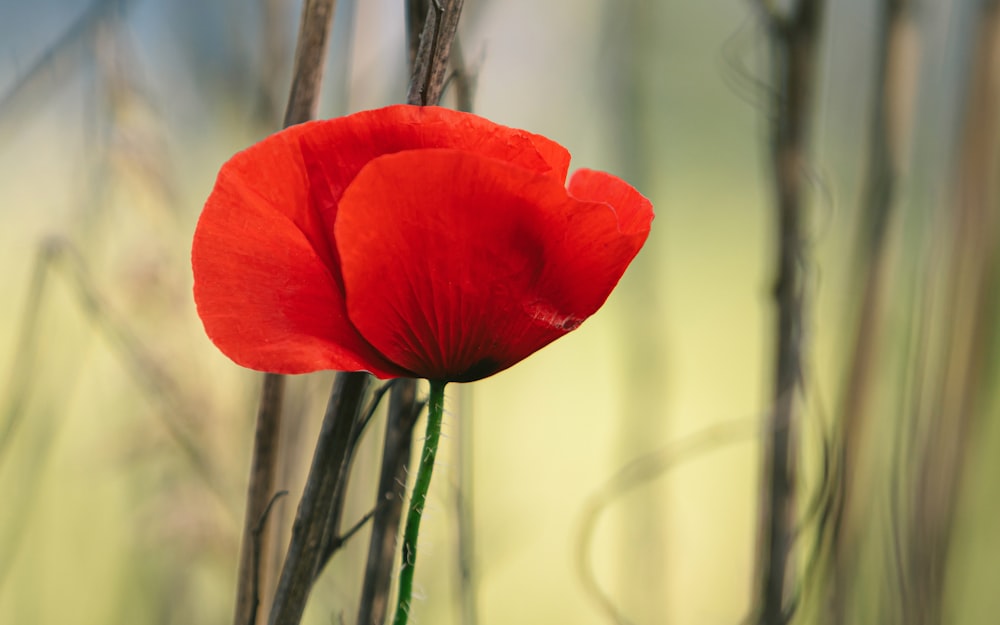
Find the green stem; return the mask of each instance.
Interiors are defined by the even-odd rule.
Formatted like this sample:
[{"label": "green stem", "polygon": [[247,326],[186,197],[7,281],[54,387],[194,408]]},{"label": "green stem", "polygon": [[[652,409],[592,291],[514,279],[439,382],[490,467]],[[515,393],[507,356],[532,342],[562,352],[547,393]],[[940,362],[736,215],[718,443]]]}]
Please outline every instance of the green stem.
[{"label": "green stem", "polygon": [[404,534],[397,607],[393,625],[406,625],[410,611],[413,579],[417,553],[417,539],[431,479],[440,437],[443,412],[444,391],[446,382],[431,381],[426,435],[418,471],[411,498]]}]

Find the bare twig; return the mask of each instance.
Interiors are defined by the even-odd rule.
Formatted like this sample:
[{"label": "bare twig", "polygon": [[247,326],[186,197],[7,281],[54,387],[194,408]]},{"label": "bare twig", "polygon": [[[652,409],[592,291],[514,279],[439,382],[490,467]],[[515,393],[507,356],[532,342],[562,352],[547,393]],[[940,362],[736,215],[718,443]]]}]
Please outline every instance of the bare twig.
[{"label": "bare twig", "polygon": [[935,264],[938,301],[943,304],[935,316],[941,332],[930,337],[936,358],[921,374],[922,383],[917,386],[926,399],[921,406],[920,438],[909,464],[913,477],[911,499],[906,532],[911,604],[905,605],[904,618],[917,625],[938,625],[948,620],[949,611],[945,605],[959,497],[977,426],[994,416],[996,347],[998,338],[996,285],[1000,266],[1000,214],[996,179],[1000,158],[1000,85],[995,78],[1000,74],[1000,2],[990,0],[978,4],[979,12],[974,20],[964,98],[964,114],[953,173],[952,202],[942,216],[946,252]]},{"label": "bare twig", "polygon": [[[342,474],[338,479],[338,484],[346,484],[349,479],[349,472],[353,462],[354,455],[360,443],[361,437],[374,415],[383,398],[395,385],[400,383],[400,379],[394,379],[382,385],[373,393],[360,417],[356,421],[349,438],[347,446],[348,454]],[[356,526],[341,536],[339,526],[347,488],[338,488],[327,522],[330,524],[327,530],[327,535],[329,539],[323,547],[316,570],[316,578],[320,575],[331,557],[360,527]],[[377,503],[371,512],[362,520],[361,525],[379,510],[381,504]]]},{"label": "bare twig", "polygon": [[[450,51],[457,31],[463,0],[432,0],[426,3],[426,15],[420,31],[419,45],[413,58],[412,70],[407,102],[416,105],[436,105],[440,99],[447,74]],[[411,33],[416,29],[416,23],[412,23],[407,27]],[[408,9],[408,16],[416,12],[417,8]]]},{"label": "bare twig", "polygon": [[303,5],[301,21],[296,50],[291,89],[284,119],[284,127],[301,123],[315,118],[318,109],[319,93],[330,30],[336,4],[335,0],[306,0]]},{"label": "bare twig", "polygon": [[343,534],[332,535],[332,537],[324,547],[317,564],[317,569],[315,577],[318,578],[326,564],[334,554],[352,538],[370,521],[374,518],[381,508],[388,503],[384,501],[377,504]]},{"label": "bare twig", "polygon": [[366,373],[351,372],[337,374],[318,440],[311,467],[299,505],[292,531],[292,535],[268,623],[272,625],[298,625],[319,566],[324,548],[334,537],[327,536],[330,513],[337,498],[337,491],[345,487],[341,479],[349,456],[348,444],[361,412],[363,396],[372,378]]},{"label": "bare twig", "polygon": [[285,376],[266,373],[263,377],[252,456],[238,575],[236,606],[234,614],[234,625],[255,625],[261,579],[268,580],[270,576],[263,573],[259,554],[267,552],[268,537],[263,528],[259,532],[255,530],[274,500],[275,473],[277,467],[282,406],[285,384]]},{"label": "bare twig", "polygon": [[275,503],[282,497],[287,495],[288,491],[283,490],[276,493],[267,504],[257,525],[250,531],[253,538],[253,547],[251,561],[252,570],[251,599],[252,606],[248,618],[248,623],[255,623],[260,602],[260,594],[262,563],[263,540],[268,518]]},{"label": "bare twig", "polygon": [[875,93],[865,185],[861,211],[861,226],[855,242],[855,266],[853,274],[859,285],[860,305],[853,312],[857,320],[853,348],[838,421],[838,452],[832,513],[828,524],[818,528],[833,549],[833,581],[831,606],[835,623],[846,621],[847,590],[857,556],[857,527],[852,525],[852,518],[859,512],[857,498],[853,495],[858,464],[857,453],[870,430],[871,402],[877,370],[881,356],[878,339],[883,331],[884,285],[887,263],[885,239],[891,222],[896,191],[906,158],[905,137],[910,131],[910,109],[916,86],[912,69],[916,32],[909,0],[886,0],[881,3],[879,50],[876,60]]},{"label": "bare twig", "polygon": [[[363,433],[373,416],[386,392],[398,384],[400,380],[394,380],[383,385],[374,393],[362,412],[355,419],[347,440],[345,456],[335,482],[334,496],[325,522],[326,527],[315,569],[314,580],[319,576],[331,557],[360,527],[356,526],[341,536],[340,528],[342,513],[344,508],[347,489],[354,457]],[[379,507],[377,502],[369,516],[375,514]]]},{"label": "bare twig", "polygon": [[807,139],[815,74],[814,67],[823,0],[800,0],[787,17],[778,17],[768,3],[761,4],[767,10],[771,38],[773,79],[776,85],[772,103],[771,145],[778,218],[778,270],[774,290],[777,312],[774,387],[774,409],[765,459],[762,525],[759,549],[758,624],[763,625],[780,625],[788,621],[786,600],[790,549],[795,526],[795,502],[797,438],[799,407],[796,389],[800,388],[803,359],[804,276],[802,267],[806,254],[803,224]]}]

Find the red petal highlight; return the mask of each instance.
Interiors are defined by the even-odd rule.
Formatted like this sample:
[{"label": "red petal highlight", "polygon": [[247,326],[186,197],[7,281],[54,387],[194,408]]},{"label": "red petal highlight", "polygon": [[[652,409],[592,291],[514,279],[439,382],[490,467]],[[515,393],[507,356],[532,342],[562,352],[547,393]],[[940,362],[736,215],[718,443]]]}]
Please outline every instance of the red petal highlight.
[{"label": "red petal highlight", "polygon": [[[333,232],[337,216],[337,206],[344,191],[366,163],[380,156],[406,150],[432,148],[454,148],[505,161],[523,168],[555,177],[562,183],[566,178],[570,155],[564,147],[542,136],[500,125],[475,115],[433,106],[394,105],[330,120],[310,122],[281,133],[294,133],[288,141],[297,141],[308,174],[312,209],[325,235]],[[340,265],[336,250],[332,248],[327,262],[333,266]]]},{"label": "red petal highlight", "polygon": [[[334,234],[341,257],[349,317],[365,338],[391,361],[423,378],[464,382],[485,377],[510,366],[579,325],[603,303],[641,244],[639,232],[622,233],[617,215],[607,203],[585,202],[569,197],[560,180],[467,152],[440,149],[401,152],[375,159],[361,171],[342,197]],[[597,194],[602,186],[595,184],[584,189]]]},{"label": "red petal highlight", "polygon": [[569,194],[580,200],[606,203],[614,208],[619,222],[619,227],[623,233],[640,236],[639,247],[644,242],[649,232],[653,216],[652,203],[630,185],[619,178],[604,172],[587,169],[580,169],[573,174],[569,186]]},{"label": "red petal highlight", "polygon": [[571,156],[564,147],[542,136],[500,125],[475,115],[433,106],[394,105],[380,109],[360,112],[346,117],[304,124],[308,131],[298,134],[313,184],[319,180],[334,205],[362,167],[373,159],[383,155],[413,149],[451,148],[470,151],[485,157],[497,159],[540,173],[545,173],[565,181]]},{"label": "red petal highlight", "polygon": [[365,341],[347,319],[342,287],[326,261],[331,242],[316,225],[316,215],[309,210],[308,183],[302,162],[286,140],[295,133],[275,136],[236,156],[224,165],[197,225],[192,251],[195,302],[209,338],[230,358],[244,367],[280,373],[299,373],[323,369],[368,370],[382,377],[406,374],[386,361]]}]

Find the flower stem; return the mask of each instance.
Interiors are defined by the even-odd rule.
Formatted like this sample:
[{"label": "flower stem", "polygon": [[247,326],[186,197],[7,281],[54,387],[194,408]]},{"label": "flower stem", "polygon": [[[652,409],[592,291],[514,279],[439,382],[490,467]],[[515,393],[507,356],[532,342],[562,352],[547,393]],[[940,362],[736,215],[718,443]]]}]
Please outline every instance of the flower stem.
[{"label": "flower stem", "polygon": [[445,382],[431,381],[426,435],[418,471],[411,498],[404,534],[397,607],[393,625],[406,625],[408,619],[411,602],[412,588],[416,559],[419,528],[426,501],[441,432],[441,428]]}]

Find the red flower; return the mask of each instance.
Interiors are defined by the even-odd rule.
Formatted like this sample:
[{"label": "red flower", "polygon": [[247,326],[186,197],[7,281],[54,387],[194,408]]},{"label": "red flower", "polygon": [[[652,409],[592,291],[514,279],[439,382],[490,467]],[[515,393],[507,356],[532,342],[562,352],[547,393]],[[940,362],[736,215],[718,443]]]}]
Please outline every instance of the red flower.
[{"label": "red flower", "polygon": [[646,239],[653,215],[650,202],[622,180],[601,172],[580,169],[564,187],[570,156],[563,147],[541,136],[498,125],[479,117],[440,108],[399,105],[291,127],[234,156],[223,166],[197,226],[192,251],[195,302],[209,338],[232,360],[249,368],[281,373],[301,373],[324,369],[369,371],[380,377],[410,376],[442,381],[469,381],[486,377],[512,365],[576,327],[602,305]]}]

